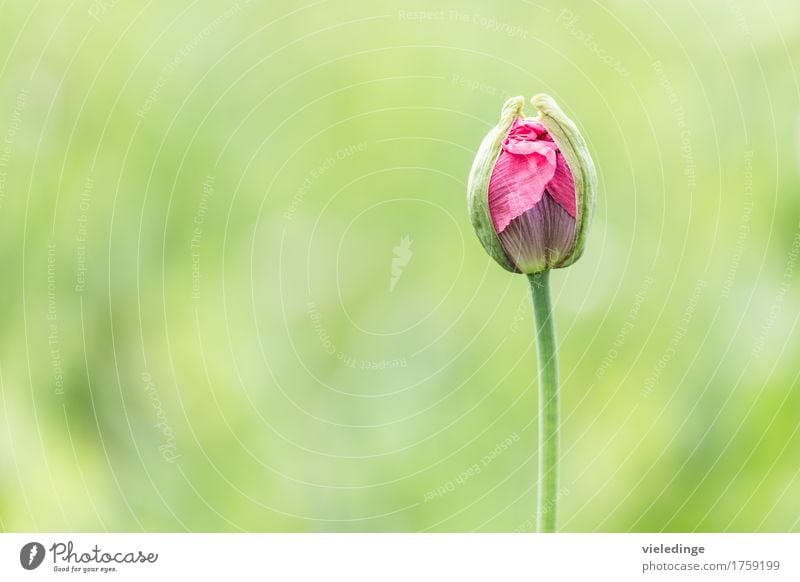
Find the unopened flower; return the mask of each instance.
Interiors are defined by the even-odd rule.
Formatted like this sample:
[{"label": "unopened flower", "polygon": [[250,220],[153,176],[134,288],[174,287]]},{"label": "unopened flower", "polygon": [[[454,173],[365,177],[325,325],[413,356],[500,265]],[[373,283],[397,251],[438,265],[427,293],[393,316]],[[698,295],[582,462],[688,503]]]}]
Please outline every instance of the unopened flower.
[{"label": "unopened flower", "polygon": [[584,140],[573,123],[563,113],[549,96],[539,94],[531,100],[538,113],[534,118],[523,117],[524,98],[520,97],[509,99],[502,108],[500,121],[483,140],[471,170],[468,185],[468,202],[471,221],[480,240],[487,252],[508,271],[526,273],[531,287],[539,367],[538,421],[539,425],[537,528],[538,532],[555,532],[557,528],[559,430],[559,389],[558,350],[549,283],[550,269],[568,266],[578,259],[583,251],[595,200],[596,174]]},{"label": "unopened flower", "polygon": [[476,156],[469,178],[468,199],[471,221],[482,244],[489,254],[508,271],[530,274],[570,265],[578,259],[583,251],[594,205],[596,189],[596,173],[585,142],[574,124],[547,95],[539,94],[531,100],[538,113],[534,118],[523,117],[524,98],[520,97],[509,99],[503,107],[499,124],[485,137]]}]

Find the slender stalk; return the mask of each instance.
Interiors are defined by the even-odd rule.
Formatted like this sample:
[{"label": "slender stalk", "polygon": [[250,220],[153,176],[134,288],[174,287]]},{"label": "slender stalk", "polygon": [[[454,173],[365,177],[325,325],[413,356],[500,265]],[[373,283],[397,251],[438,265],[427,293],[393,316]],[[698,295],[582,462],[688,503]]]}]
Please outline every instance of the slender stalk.
[{"label": "slender stalk", "polygon": [[528,276],[531,286],[537,339],[539,382],[538,402],[539,416],[538,492],[537,515],[537,528],[539,532],[549,533],[556,531],[557,507],[559,431],[559,381],[557,347],[549,284],[549,270]]}]

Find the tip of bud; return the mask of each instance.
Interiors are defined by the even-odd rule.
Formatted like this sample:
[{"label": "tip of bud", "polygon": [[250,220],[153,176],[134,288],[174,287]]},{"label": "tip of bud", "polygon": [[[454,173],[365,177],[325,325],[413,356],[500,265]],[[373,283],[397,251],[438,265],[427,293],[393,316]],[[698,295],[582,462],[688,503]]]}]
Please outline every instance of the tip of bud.
[{"label": "tip of bud", "polygon": [[500,117],[501,121],[501,124],[510,123],[517,117],[522,117],[525,103],[524,97],[520,96],[516,96],[508,99],[504,104],[502,108]]},{"label": "tip of bud", "polygon": [[541,93],[532,97],[530,101],[533,106],[540,112],[547,114],[552,114],[553,111],[560,111],[554,100],[548,94]]}]

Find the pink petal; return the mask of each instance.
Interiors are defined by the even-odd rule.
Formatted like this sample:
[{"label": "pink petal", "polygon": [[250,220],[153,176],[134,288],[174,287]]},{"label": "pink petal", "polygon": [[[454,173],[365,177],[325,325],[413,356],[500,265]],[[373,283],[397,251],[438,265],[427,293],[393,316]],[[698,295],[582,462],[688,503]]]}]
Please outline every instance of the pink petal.
[{"label": "pink petal", "polygon": [[550,151],[556,150],[554,142],[540,141],[514,140],[507,138],[502,145],[503,151],[514,154],[523,155],[537,154],[544,157],[550,156]]},{"label": "pink petal", "polygon": [[576,194],[574,181],[572,173],[563,155],[559,152],[556,156],[556,165],[554,174],[546,188],[556,202],[572,217],[576,218]]},{"label": "pink petal", "polygon": [[554,176],[556,169],[556,152],[551,142],[514,140],[507,139],[501,152],[492,174],[488,190],[488,199],[490,212],[496,232],[501,233],[510,222],[535,206],[542,198],[545,188]]},{"label": "pink petal", "polygon": [[516,118],[509,132],[509,137],[513,137],[532,140],[531,141],[542,138],[539,136],[547,135],[547,131],[541,123],[527,118]]}]

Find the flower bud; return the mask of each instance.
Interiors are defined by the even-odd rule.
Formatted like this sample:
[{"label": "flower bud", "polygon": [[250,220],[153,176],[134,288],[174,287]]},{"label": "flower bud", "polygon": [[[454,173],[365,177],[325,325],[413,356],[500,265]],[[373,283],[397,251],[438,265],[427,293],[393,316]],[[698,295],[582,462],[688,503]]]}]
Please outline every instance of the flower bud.
[{"label": "flower bud", "polygon": [[524,98],[518,97],[510,98],[503,107],[498,125],[489,132],[481,144],[471,170],[468,185],[468,202],[471,221],[478,237],[485,249],[498,263],[509,271],[530,274],[571,265],[580,257],[583,251],[596,197],[596,173],[585,142],[574,124],[547,95],[541,94],[530,100],[539,113],[535,118],[523,117]]}]

